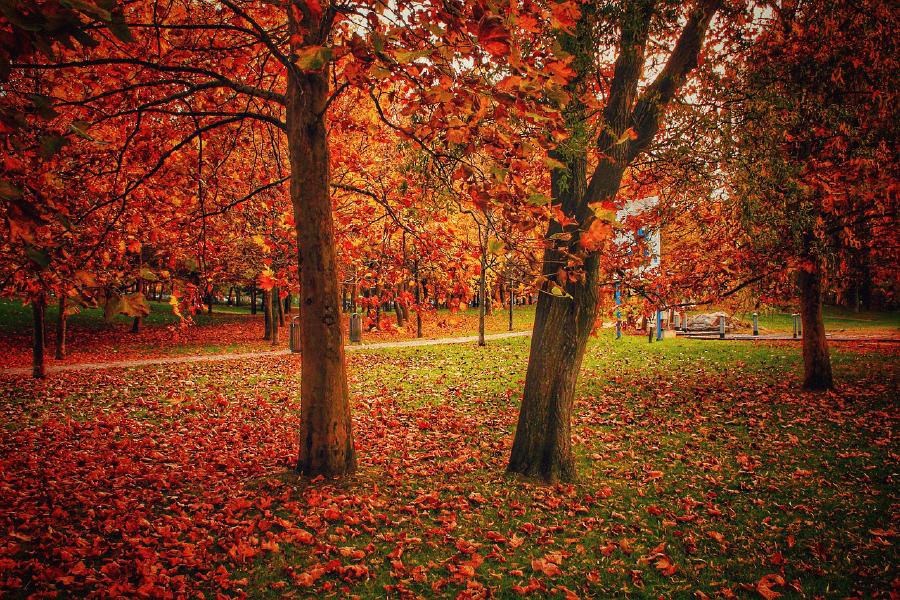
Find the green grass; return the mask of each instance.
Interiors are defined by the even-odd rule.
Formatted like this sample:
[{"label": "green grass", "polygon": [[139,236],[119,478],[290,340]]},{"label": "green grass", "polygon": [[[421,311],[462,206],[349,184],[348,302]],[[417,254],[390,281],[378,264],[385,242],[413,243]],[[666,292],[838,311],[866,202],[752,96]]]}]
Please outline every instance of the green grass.
[{"label": "green grass", "polygon": [[[658,343],[605,331],[587,347],[575,405],[572,432],[580,479],[572,484],[548,486],[504,474],[524,380],[529,338],[490,341],[484,349],[471,344],[366,351],[350,355],[349,375],[359,459],[359,472],[342,480],[311,483],[282,466],[261,475],[245,474],[227,488],[218,488],[215,477],[206,484],[162,489],[146,510],[151,523],[182,523],[186,506],[203,506],[191,529],[169,542],[204,543],[213,566],[221,564],[250,598],[315,597],[474,597],[486,589],[495,597],[564,598],[563,587],[582,598],[629,598],[762,597],[758,586],[768,576],[782,577],[771,588],[788,598],[886,598],[900,574],[897,528],[900,512],[898,485],[900,359],[888,346],[831,345],[839,390],[821,395],[798,390],[802,366],[799,344],[670,339]],[[293,356],[267,360],[151,367],[61,378],[44,384],[5,384],[0,394],[7,437],[22,431],[38,436],[44,426],[68,415],[87,424],[109,413],[125,431],[130,422],[152,425],[135,431],[142,446],[164,455],[133,458],[149,468],[157,460],[169,460],[178,479],[240,468],[241,461],[214,457],[224,450],[260,453],[263,466],[274,460],[257,437],[280,431],[295,443],[299,382]],[[240,560],[226,556],[238,540],[255,549],[256,556]],[[183,466],[166,454],[181,446],[194,449]],[[208,598],[223,590],[214,584],[199,583]],[[227,508],[235,500],[247,500],[243,509]]]},{"label": "green grass", "polygon": [[[866,311],[854,312],[853,310],[839,307],[825,306],[823,310],[823,319],[826,331],[830,333],[879,333],[896,334],[900,333],[900,311]],[[759,311],[758,323],[761,329],[773,332],[789,332],[793,330],[793,318],[791,312],[784,312],[777,310]],[[735,314],[748,324],[752,322],[752,310]],[[700,312],[714,312],[710,310]]]},{"label": "green grass", "polygon": [[[651,345],[634,336],[617,342],[607,335],[592,343],[586,356],[574,428],[581,480],[573,486],[545,487],[502,475],[512,423],[496,424],[498,416],[515,412],[528,341],[511,339],[485,348],[455,347],[382,351],[370,359],[354,390],[362,398],[390,396],[397,428],[409,427],[408,414],[452,408],[463,424],[475,414],[496,425],[460,435],[473,457],[473,469],[454,469],[447,479],[439,466],[426,470],[402,448],[384,455],[390,476],[375,477],[369,468],[337,486],[337,495],[365,494],[375,486],[389,486],[378,533],[371,535],[338,524],[324,528],[335,544],[368,549],[364,563],[373,576],[348,588],[353,595],[368,598],[396,595],[455,597],[466,592],[467,581],[457,570],[475,553],[486,560],[476,571],[499,598],[520,596],[512,586],[527,586],[533,576],[549,590],[566,587],[582,597],[689,598],[699,591],[711,597],[725,589],[742,596],[770,574],[782,576],[787,584],[772,588],[790,597],[811,596],[838,598],[884,594],[898,573],[898,551],[872,540],[898,513],[896,440],[883,448],[865,424],[865,415],[887,409],[896,424],[897,356],[867,358],[867,373],[860,372],[859,356],[851,350],[836,350],[837,358],[855,357],[855,368],[837,369],[846,386],[882,381],[875,394],[813,395],[796,392],[801,362],[797,347],[676,340]],[[284,579],[284,566],[313,573],[327,561],[302,547],[259,561],[245,572],[254,597],[281,597],[268,588]],[[534,571],[531,562],[555,553],[562,556],[560,576],[548,577]],[[389,557],[403,537],[416,541],[405,545],[401,569]],[[344,585],[339,577],[325,573],[316,584]],[[429,505],[417,502],[427,491],[439,497]],[[425,567],[426,579],[416,582],[415,566]],[[519,548],[509,547],[513,535],[525,540]],[[484,462],[483,451],[505,448]],[[672,576],[664,573],[665,563],[676,567]],[[533,589],[536,597],[553,596]],[[299,484],[289,475],[287,485]]]}]

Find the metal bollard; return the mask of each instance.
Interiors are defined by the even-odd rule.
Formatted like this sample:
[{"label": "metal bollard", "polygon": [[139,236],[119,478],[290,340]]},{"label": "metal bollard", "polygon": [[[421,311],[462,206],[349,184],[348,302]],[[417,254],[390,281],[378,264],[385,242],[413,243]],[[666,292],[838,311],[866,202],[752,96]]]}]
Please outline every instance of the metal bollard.
[{"label": "metal bollard", "polygon": [[795,313],[792,315],[793,319],[793,337],[794,339],[798,338],[798,334],[802,335],[800,328],[800,317],[799,313]]},{"label": "metal bollard", "polygon": [[350,343],[361,343],[362,334],[361,323],[361,319],[359,313],[353,313],[350,318],[349,325],[349,339]]},{"label": "metal bollard", "polygon": [[719,339],[725,339],[725,317],[720,315],[719,320]]},{"label": "metal bollard", "polygon": [[618,283],[615,288],[616,314],[617,321],[616,324],[616,338],[617,340],[621,339],[621,317],[620,310],[621,298]]},{"label": "metal bollard", "polygon": [[657,316],[656,320],[657,326],[657,341],[662,341],[662,329],[661,325],[662,321],[662,312],[659,310],[657,310]]},{"label": "metal bollard", "polygon": [[289,331],[289,347],[291,353],[301,353],[301,340],[300,335],[301,333],[299,319],[299,315],[291,319]]},{"label": "metal bollard", "polygon": [[759,334],[758,321],[758,313],[754,312],[752,316],[753,326],[753,336],[758,336]]}]

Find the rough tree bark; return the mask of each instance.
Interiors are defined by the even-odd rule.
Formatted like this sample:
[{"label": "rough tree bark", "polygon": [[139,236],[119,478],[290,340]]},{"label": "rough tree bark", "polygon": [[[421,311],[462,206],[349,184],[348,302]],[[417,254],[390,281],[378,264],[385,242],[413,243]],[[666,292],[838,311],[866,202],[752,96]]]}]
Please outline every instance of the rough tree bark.
[{"label": "rough tree bark", "polygon": [[[296,68],[288,69],[287,100],[287,135],[291,170],[290,193],[297,233],[300,278],[301,376],[301,415],[298,466],[299,472],[311,476],[334,476],[356,471],[356,460],[350,412],[341,317],[337,262],[330,191],[329,147],[326,121],[329,92],[329,69],[327,65],[317,72],[302,72]],[[328,15],[313,20],[305,4],[299,3],[304,14],[303,23],[297,23],[290,12],[290,34],[298,34],[302,30],[305,43],[312,45],[325,43],[329,27]]]},{"label": "rough tree bark", "polygon": [[822,286],[821,265],[815,261],[810,270],[800,269],[798,277],[801,299],[802,340],[804,365],[804,388],[814,390],[834,389],[834,382],[828,346],[824,327],[822,311]]},{"label": "rough tree bark", "polygon": [[[552,481],[573,479],[576,475],[571,446],[571,413],[576,382],[587,341],[596,318],[599,296],[599,250],[588,251],[580,246],[580,232],[589,228],[594,218],[593,205],[614,199],[628,165],[649,147],[658,130],[662,112],[695,66],[706,30],[722,0],[701,0],[691,13],[663,70],[639,97],[637,91],[655,8],[652,2],[632,2],[623,9],[619,49],[603,117],[605,122],[595,143],[602,158],[587,179],[588,144],[571,143],[565,151],[553,152],[553,157],[568,168],[551,170],[551,190],[554,204],[560,204],[564,214],[576,223],[565,228],[553,220],[547,230],[543,272],[547,281],[539,295],[523,398],[507,471]],[[591,36],[595,29],[585,9],[573,35],[564,35],[560,41],[564,50],[575,55],[576,77],[569,83],[571,93],[580,94],[585,83],[596,76]],[[560,282],[557,275],[568,263],[568,253],[581,255],[582,266]],[[571,102],[566,112],[573,129],[584,120],[583,107]],[[551,294],[554,278],[566,294]],[[555,236],[564,231],[573,235],[568,243]],[[634,132],[633,140],[623,135],[631,127]]]}]

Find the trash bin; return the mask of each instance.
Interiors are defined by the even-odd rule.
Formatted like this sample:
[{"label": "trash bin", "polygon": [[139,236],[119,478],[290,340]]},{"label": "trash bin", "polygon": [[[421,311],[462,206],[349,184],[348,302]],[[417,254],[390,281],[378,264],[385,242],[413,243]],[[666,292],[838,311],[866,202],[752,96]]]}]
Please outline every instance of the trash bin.
[{"label": "trash bin", "polygon": [[291,353],[301,353],[300,327],[299,316],[296,316],[291,319],[290,328],[289,348]]},{"label": "trash bin", "polygon": [[349,339],[350,343],[361,343],[362,332],[361,325],[361,316],[357,313],[353,313],[350,318],[349,325]]}]

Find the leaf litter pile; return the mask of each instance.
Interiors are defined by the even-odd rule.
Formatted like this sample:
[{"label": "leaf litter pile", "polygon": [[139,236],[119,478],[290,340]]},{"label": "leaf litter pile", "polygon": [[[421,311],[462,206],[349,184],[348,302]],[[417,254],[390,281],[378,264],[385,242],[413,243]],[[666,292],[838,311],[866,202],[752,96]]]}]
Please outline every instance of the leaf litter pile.
[{"label": "leaf litter pile", "polygon": [[573,435],[581,480],[572,484],[549,486],[504,476],[527,359],[527,339],[496,342],[484,349],[466,345],[353,354],[349,363],[359,473],[342,481],[307,481],[294,475],[299,409],[299,361],[294,357],[59,374],[45,381],[6,377],[0,383],[0,596],[12,598],[124,597],[145,598],[501,597],[896,598],[900,592],[900,412],[897,405],[900,360],[891,346],[861,355],[851,345],[834,350],[841,390],[815,395],[798,390],[798,346],[674,341],[651,345],[602,337],[589,347],[580,381]]}]

